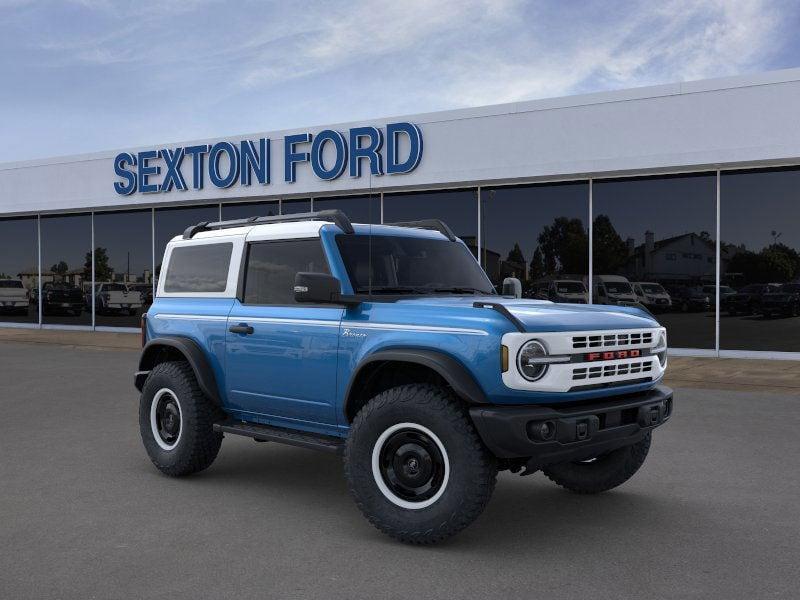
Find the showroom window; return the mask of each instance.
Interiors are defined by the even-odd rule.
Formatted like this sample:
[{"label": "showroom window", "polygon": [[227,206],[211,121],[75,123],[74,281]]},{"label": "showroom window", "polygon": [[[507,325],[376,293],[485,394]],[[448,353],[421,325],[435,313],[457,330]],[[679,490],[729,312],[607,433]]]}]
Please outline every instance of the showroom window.
[{"label": "showroom window", "polygon": [[92,326],[91,308],[92,242],[92,214],[79,214],[77,215],[42,216],[41,223],[42,284],[41,288],[42,308],[42,323],[47,324]]},{"label": "showroom window", "polygon": [[279,214],[279,201],[275,200],[274,201],[242,203],[222,204],[222,220],[242,219],[257,216],[275,216]]},{"label": "showroom window", "polygon": [[36,216],[27,218],[7,219],[0,220],[0,239],[4,248],[0,254],[0,322],[35,323],[39,322],[37,297],[38,283],[38,225]]},{"label": "showroom window", "polygon": [[394,194],[384,194],[384,223],[430,219],[440,219],[446,223],[454,233],[464,241],[473,253],[477,257],[477,189],[455,190]]},{"label": "showroom window", "polygon": [[714,287],[716,279],[716,173],[704,174],[607,180],[595,180],[593,185],[593,301],[598,304],[645,305],[668,330],[670,347],[682,348],[715,349],[716,320]]},{"label": "showroom window", "polygon": [[281,200],[281,214],[293,214],[311,212],[311,199],[293,199],[291,200]]},{"label": "showroom window", "polygon": [[800,290],[796,284],[800,281],[800,168],[753,171],[722,172],[720,184],[721,237],[720,262],[721,291],[720,304],[720,349],[725,350],[782,351],[800,352]]},{"label": "showroom window", "polygon": [[512,277],[520,278],[524,297],[574,303],[588,303],[587,283],[589,259],[588,224],[589,220],[589,182],[572,183],[490,188],[481,188],[481,263],[497,290],[501,291],[503,278]]},{"label": "showroom window", "polygon": [[343,211],[353,223],[366,223],[379,224],[381,219],[380,194],[373,194],[373,195],[318,198],[314,198],[314,211],[319,211],[333,209],[338,209]]},{"label": "showroom window", "polygon": [[187,227],[204,221],[213,222],[219,220],[219,206],[215,204],[204,206],[156,209],[154,225],[155,235],[154,251],[155,259],[155,280],[159,276],[166,246],[170,239],[183,233]]},{"label": "showroom window", "polygon": [[[138,210],[140,211],[100,212],[94,214],[95,266],[95,282],[94,287],[95,325],[99,327],[138,327],[142,313],[147,311],[153,299],[153,283],[152,210]],[[91,296],[87,303],[91,307]]]}]

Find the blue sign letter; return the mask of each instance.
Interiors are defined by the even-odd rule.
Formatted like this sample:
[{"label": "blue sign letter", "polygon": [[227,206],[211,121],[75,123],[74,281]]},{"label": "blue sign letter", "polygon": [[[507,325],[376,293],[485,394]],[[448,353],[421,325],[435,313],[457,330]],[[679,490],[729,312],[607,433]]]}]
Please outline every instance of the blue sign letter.
[{"label": "blue sign letter", "polygon": [[285,182],[295,183],[296,177],[296,162],[307,162],[309,159],[309,152],[296,152],[294,148],[296,144],[310,142],[312,136],[308,133],[285,136],[284,141]]},{"label": "blue sign letter", "polygon": [[[237,147],[229,142],[217,142],[211,149],[209,153],[208,163],[209,175],[211,181],[216,187],[223,188],[230,187],[237,179],[239,175],[239,155]],[[220,159],[223,152],[227,154],[229,159],[229,173],[223,178],[220,174]]]},{"label": "blue sign letter", "polygon": [[149,161],[157,158],[159,153],[154,150],[138,152],[138,167],[139,189],[140,193],[153,193],[159,191],[159,185],[149,183],[149,177],[152,175],[159,175],[161,170],[159,166],[153,166],[149,165]]},{"label": "blue sign letter", "polygon": [[241,185],[251,185],[252,173],[255,173],[258,182],[262,184],[270,184],[270,140],[263,138],[259,140],[259,151],[257,152],[252,141],[248,140],[241,141],[240,148],[240,181]]},{"label": "blue sign letter", "polygon": [[[361,177],[361,160],[367,158],[370,163],[370,171],[372,175],[383,175],[383,169],[382,158],[380,151],[383,145],[383,136],[382,131],[374,127],[359,127],[350,130],[350,160],[349,173],[351,177]],[[369,138],[369,145],[361,147],[361,139],[365,137]]]},{"label": "blue sign letter", "polygon": [[126,163],[135,167],[137,162],[135,157],[129,153],[121,153],[116,156],[114,163],[114,169],[116,174],[128,183],[116,182],[114,184],[115,192],[121,195],[128,195],[136,191],[137,183],[136,173],[129,171],[125,168]]},{"label": "blue sign letter", "polygon": [[[388,124],[386,128],[388,141],[387,152],[387,165],[386,170],[388,174],[395,174],[406,173],[414,170],[418,165],[422,157],[423,143],[421,131],[418,126],[411,123],[403,122]],[[408,137],[410,144],[410,149],[408,158],[402,163],[397,163],[399,136],[400,134],[404,134]]]},{"label": "blue sign letter", "polygon": [[[324,130],[316,135],[313,141],[311,152],[311,162],[312,168],[317,177],[324,180],[332,180],[338,178],[343,172],[345,168],[347,160],[347,147],[344,138],[341,133],[331,130]],[[323,162],[323,155],[325,143],[329,141],[333,143],[335,150],[335,161],[331,169],[325,169]]]},{"label": "blue sign letter", "polygon": [[180,169],[182,161],[184,157],[184,148],[178,148],[174,150],[164,149],[159,151],[160,156],[164,159],[167,169],[161,185],[161,191],[168,192],[172,190],[173,185],[179,190],[183,191],[187,189],[186,182]]},{"label": "blue sign letter", "polygon": [[209,150],[209,146],[206,144],[187,147],[184,149],[185,155],[191,155],[193,160],[193,188],[197,190],[203,189],[204,185],[204,170],[203,168],[204,156]]}]

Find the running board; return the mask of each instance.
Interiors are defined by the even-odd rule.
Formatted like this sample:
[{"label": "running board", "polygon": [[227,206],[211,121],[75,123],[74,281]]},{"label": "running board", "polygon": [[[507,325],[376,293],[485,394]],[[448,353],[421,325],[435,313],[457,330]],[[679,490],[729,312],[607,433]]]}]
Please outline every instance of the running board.
[{"label": "running board", "polygon": [[343,454],[344,450],[344,440],[338,437],[312,433],[296,431],[267,425],[230,420],[213,424],[213,431],[250,437],[258,441],[270,441],[332,453]]}]

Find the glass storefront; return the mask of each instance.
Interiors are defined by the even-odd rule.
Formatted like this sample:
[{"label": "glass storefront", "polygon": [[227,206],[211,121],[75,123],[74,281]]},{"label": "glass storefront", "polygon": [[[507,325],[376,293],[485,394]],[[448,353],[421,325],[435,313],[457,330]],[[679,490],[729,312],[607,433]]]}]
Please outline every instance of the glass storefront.
[{"label": "glass storefront", "polygon": [[35,323],[39,322],[37,295],[38,291],[38,220],[35,216],[30,218],[4,219],[0,220],[0,240],[2,240],[2,252],[0,252],[0,322]]},{"label": "glass storefront", "polygon": [[374,194],[370,196],[357,196],[333,197],[314,199],[314,211],[319,211],[333,209],[338,209],[344,211],[353,223],[378,224],[381,222],[381,205],[380,194]]},{"label": "glass storefront", "polygon": [[720,189],[721,232],[720,345],[721,350],[800,351],[800,230],[800,168],[763,171],[728,172],[721,174]]},{"label": "glass storefront", "polygon": [[644,305],[667,329],[671,348],[715,349],[716,323],[715,300],[716,258],[716,173],[692,175],[595,181],[593,187],[593,302],[597,304],[628,305]]},{"label": "glass storefront", "polygon": [[42,269],[41,278],[42,320],[44,324],[77,325],[92,325],[91,302],[92,260],[92,214],[73,215],[43,216],[41,220],[41,256]]},{"label": "glass storefront", "polygon": [[503,278],[512,277],[520,278],[524,297],[574,303],[589,303],[587,290],[589,259],[588,223],[589,219],[588,182],[489,188],[481,188],[481,244],[480,261],[498,291],[502,291]]},{"label": "glass storefront", "polygon": [[429,219],[440,219],[448,225],[455,235],[462,239],[476,256],[478,255],[477,240],[478,221],[477,216],[477,189],[434,191],[417,193],[385,194],[383,207],[384,223],[415,221]]},{"label": "glass storefront", "polygon": [[[668,328],[671,348],[716,349],[716,326],[718,317],[720,350],[800,352],[800,175],[800,167],[721,172],[720,177],[720,315],[716,314],[717,173],[707,173],[543,184],[485,187],[469,189],[383,194],[359,195],[314,199],[314,210],[342,209],[357,223],[411,221],[440,218],[467,244],[499,291],[506,276],[521,279],[524,297],[569,302],[643,306]],[[0,323],[137,328],[141,314],[150,306],[166,243],[194,223],[224,219],[311,211],[310,198],[62,215],[48,215],[0,219]],[[590,263],[594,289],[588,290]],[[589,248],[589,224],[594,247]]]},{"label": "glass storefront", "polygon": [[148,309],[153,300],[153,279],[152,210],[94,213],[95,265],[94,301],[96,326],[127,327],[138,327],[142,313]]}]

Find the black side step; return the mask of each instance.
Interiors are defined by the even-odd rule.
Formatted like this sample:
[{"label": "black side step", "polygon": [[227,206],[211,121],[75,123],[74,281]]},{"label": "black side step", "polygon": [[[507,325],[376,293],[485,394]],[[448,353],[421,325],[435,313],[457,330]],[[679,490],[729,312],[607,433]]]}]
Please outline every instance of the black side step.
[{"label": "black side step", "polygon": [[301,432],[267,425],[230,420],[225,422],[215,423],[213,427],[213,431],[251,437],[258,441],[270,441],[338,454],[344,454],[344,440],[337,437],[307,432]]}]

